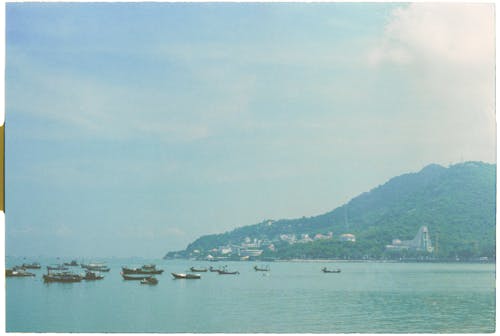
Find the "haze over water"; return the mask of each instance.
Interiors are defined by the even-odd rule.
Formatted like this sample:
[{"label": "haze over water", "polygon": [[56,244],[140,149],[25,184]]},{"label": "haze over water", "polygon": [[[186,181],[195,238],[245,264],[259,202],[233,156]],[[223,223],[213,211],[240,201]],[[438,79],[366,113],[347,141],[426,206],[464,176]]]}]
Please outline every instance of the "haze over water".
[{"label": "haze over water", "polygon": [[[495,331],[495,264],[368,263],[344,262],[334,263],[310,262],[282,262],[270,263],[271,271],[267,273],[253,271],[254,262],[211,263],[182,260],[166,261],[156,260],[157,265],[164,270],[157,286],[142,285],[135,281],[123,281],[119,273],[122,265],[140,265],[152,260],[124,259],[109,259],[111,270],[102,281],[67,284],[56,283],[44,284],[41,277],[44,270],[38,270],[36,278],[7,278],[7,332],[192,332],[257,333],[261,332],[288,333],[481,333]],[[173,280],[169,272],[185,272],[191,266],[221,266],[227,264],[231,270],[239,270],[240,276],[225,276],[210,272],[202,273],[202,280]],[[319,270],[324,266],[342,268],[341,274],[324,274]],[[22,259],[8,258],[7,266],[23,263]],[[38,260],[45,266],[55,260]],[[79,267],[74,271],[83,272]]]}]

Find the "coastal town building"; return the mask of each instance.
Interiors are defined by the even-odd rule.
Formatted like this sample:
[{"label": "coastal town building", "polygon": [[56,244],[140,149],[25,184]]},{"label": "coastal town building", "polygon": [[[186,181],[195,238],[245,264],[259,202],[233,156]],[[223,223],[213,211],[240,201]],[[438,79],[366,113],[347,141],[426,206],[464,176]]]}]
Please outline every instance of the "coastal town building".
[{"label": "coastal town building", "polygon": [[223,255],[232,253],[233,251],[231,247],[232,246],[220,246],[218,249],[218,253]]},{"label": "coastal town building", "polygon": [[347,233],[345,234],[341,234],[339,238],[341,240],[339,241],[356,242],[356,238],[354,234]]},{"label": "coastal town building", "polygon": [[244,249],[240,249],[239,252],[239,256],[242,257],[255,257],[260,256],[263,252],[263,250],[252,248],[246,248]]},{"label": "coastal town building", "polygon": [[310,238],[308,234],[301,234],[301,236],[300,240],[297,241],[300,243],[306,243],[311,242],[314,240]]},{"label": "coastal town building", "polygon": [[333,238],[333,234],[334,233],[330,232],[326,235],[319,233],[315,235],[313,239],[316,240],[331,239]]},{"label": "coastal town building", "polygon": [[281,234],[280,236],[280,240],[287,242],[291,244],[295,243],[296,241],[296,235],[294,234]]}]

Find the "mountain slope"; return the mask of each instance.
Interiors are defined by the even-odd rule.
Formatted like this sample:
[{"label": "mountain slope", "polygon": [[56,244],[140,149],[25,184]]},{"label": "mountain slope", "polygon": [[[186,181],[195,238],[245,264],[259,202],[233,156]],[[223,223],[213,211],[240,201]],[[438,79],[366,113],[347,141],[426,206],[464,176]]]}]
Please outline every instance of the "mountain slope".
[{"label": "mountain slope", "polygon": [[[495,253],[496,172],[496,165],[479,162],[467,162],[454,165],[447,168],[433,164],[426,167],[419,172],[406,174],[393,178],[386,183],[356,197],[346,204],[330,212],[314,217],[285,220],[271,222],[267,220],[258,224],[241,227],[229,232],[201,237],[189,245],[180,255],[187,255],[195,250],[206,251],[227,244],[240,244],[245,238],[274,240],[279,249],[275,252],[264,252],[271,256],[302,257],[353,257],[368,256],[372,258],[385,257],[385,246],[395,238],[406,240],[412,239],[420,227],[424,225],[428,227],[433,243],[438,240],[438,257],[448,257],[459,256],[464,257],[485,256],[494,257]],[[312,234],[333,232],[335,236],[345,233],[355,234],[357,242],[353,244],[344,244],[334,239],[303,244],[286,244],[279,241],[279,234]]]}]

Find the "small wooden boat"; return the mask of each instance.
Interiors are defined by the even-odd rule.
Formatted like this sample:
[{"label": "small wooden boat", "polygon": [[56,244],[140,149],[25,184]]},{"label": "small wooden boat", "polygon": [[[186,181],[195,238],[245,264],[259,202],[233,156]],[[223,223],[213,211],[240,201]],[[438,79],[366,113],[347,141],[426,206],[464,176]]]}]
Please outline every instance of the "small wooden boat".
[{"label": "small wooden boat", "polygon": [[109,272],[110,270],[111,269],[104,264],[96,263],[92,263],[90,264],[81,264],[81,267],[91,271],[102,272]]},{"label": "small wooden boat", "polygon": [[216,269],[211,266],[209,268],[210,273],[211,272],[219,272],[220,270],[221,269]]},{"label": "small wooden boat", "polygon": [[30,264],[23,263],[21,267],[25,269],[40,269],[41,267],[41,265],[39,263],[35,262]]},{"label": "small wooden boat", "polygon": [[329,270],[325,267],[321,270],[325,273],[341,273],[341,270],[339,269]]},{"label": "small wooden boat", "polygon": [[24,271],[26,270],[19,269],[13,268],[15,269],[6,269],[6,277],[22,277],[35,276],[35,274],[30,272]]},{"label": "small wooden boat", "polygon": [[142,266],[142,269],[145,270],[153,271],[157,271],[156,266],[155,264],[146,264]]},{"label": "small wooden boat", "polygon": [[221,269],[217,270],[218,274],[221,275],[232,275],[241,274],[237,271],[233,271],[233,272],[227,270],[227,265],[224,265]]},{"label": "small wooden boat", "polygon": [[175,273],[171,273],[175,280],[176,279],[201,279],[201,275],[197,274],[193,274]]},{"label": "small wooden boat", "polygon": [[268,266],[262,267],[254,266],[254,270],[257,271],[270,271],[270,267]]},{"label": "small wooden boat", "polygon": [[17,265],[13,267],[12,270],[16,271],[23,270],[21,271],[26,271],[27,268],[23,266],[19,266]]},{"label": "small wooden boat", "polygon": [[148,277],[150,278],[146,278],[140,281],[141,284],[155,285],[158,284],[158,280],[154,277]]},{"label": "small wooden boat", "polygon": [[87,270],[101,272],[109,272],[110,270],[110,268],[106,266],[93,266],[91,265],[87,267]]},{"label": "small wooden boat", "polygon": [[122,272],[125,274],[162,274],[165,270],[157,269],[155,265],[143,265],[142,267],[138,268],[134,268],[122,267]]},{"label": "small wooden boat", "polygon": [[124,280],[134,280],[139,281],[150,278],[153,276],[151,275],[129,275],[125,274],[122,272],[121,274]]},{"label": "small wooden boat", "polygon": [[68,272],[63,272],[61,273],[48,273],[43,275],[44,282],[61,282],[65,283],[80,282],[84,278],[80,275]]},{"label": "small wooden boat", "polygon": [[61,271],[65,271],[69,269],[63,265],[55,265],[53,266],[47,266],[47,270],[49,271],[54,270]]},{"label": "small wooden boat", "polygon": [[86,281],[93,280],[101,280],[105,277],[92,271],[87,270],[85,276],[84,275],[83,280],[88,280]]},{"label": "small wooden boat", "polygon": [[192,267],[190,268],[191,272],[207,272],[207,269],[205,268],[200,268],[198,269],[194,267]]}]

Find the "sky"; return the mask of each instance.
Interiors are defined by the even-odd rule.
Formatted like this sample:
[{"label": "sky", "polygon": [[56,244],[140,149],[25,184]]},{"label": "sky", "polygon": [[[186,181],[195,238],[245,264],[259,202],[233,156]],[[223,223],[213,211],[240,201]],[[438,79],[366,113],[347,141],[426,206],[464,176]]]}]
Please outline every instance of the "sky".
[{"label": "sky", "polygon": [[463,161],[496,162],[495,87],[495,39],[494,4],[298,3],[7,3],[6,11],[6,254],[18,256],[141,257],[160,258],[168,251],[179,250],[202,235],[223,232],[266,220],[318,215],[331,210],[398,175],[418,171],[432,162],[446,166]]}]

